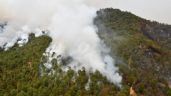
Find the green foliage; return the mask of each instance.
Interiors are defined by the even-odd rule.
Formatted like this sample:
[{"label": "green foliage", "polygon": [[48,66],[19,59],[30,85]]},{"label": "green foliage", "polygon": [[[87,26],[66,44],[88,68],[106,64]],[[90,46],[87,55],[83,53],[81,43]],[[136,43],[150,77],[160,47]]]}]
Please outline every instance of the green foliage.
[{"label": "green foliage", "polygon": [[[58,64],[56,59],[53,59],[51,62],[53,66],[54,73],[52,75],[48,75],[49,73],[45,67],[44,67],[43,63],[47,61],[47,57],[42,56],[42,55],[45,51],[45,50],[49,45],[52,39],[46,36],[42,36],[37,38],[34,37],[34,33],[30,35],[30,40],[26,45],[22,47],[18,47],[18,45],[17,44],[9,50],[7,51],[1,51],[0,54],[0,96],[94,96],[102,94],[109,95],[117,94],[118,89],[117,88],[114,84],[109,83],[105,77],[103,77],[97,70],[95,73],[91,73],[89,77],[84,68],[83,69],[76,72],[70,68],[65,72],[61,70],[62,65]],[[89,90],[84,87],[89,83],[89,79],[92,79],[92,82],[90,82]],[[42,70],[40,70],[40,65],[42,68]]]},{"label": "green foliage", "polygon": [[[4,51],[0,52],[0,74],[0,93],[2,94],[6,94],[9,96],[14,96],[12,95],[21,96],[30,96],[32,93],[30,89],[32,88],[32,85],[36,83],[35,81],[39,79],[38,76],[38,65],[43,52],[45,51],[46,47],[48,47],[51,40],[50,38],[46,36],[42,36],[37,38],[34,37],[34,35],[31,35],[30,38],[31,39],[26,45],[22,47],[18,47],[17,43],[14,47],[7,51]],[[29,93],[31,94],[28,94]]]},{"label": "green foliage", "polygon": [[[23,47],[18,47],[17,44],[8,51],[3,51],[0,48],[0,96],[129,96],[129,90],[131,86],[139,96],[143,95],[146,96],[171,96],[171,90],[168,85],[168,79],[170,75],[171,65],[171,55],[169,39],[167,37],[164,41],[165,35],[158,34],[162,28],[164,33],[170,32],[170,25],[166,25],[155,22],[151,22],[143,19],[128,12],[123,12],[117,9],[107,8],[109,9],[103,9],[97,12],[97,16],[94,21],[99,29],[98,35],[102,39],[107,46],[111,48],[111,55],[117,57],[116,63],[119,68],[119,72],[123,78],[122,84],[122,88],[119,88],[115,85],[111,83],[103,76],[97,71],[93,73],[87,73],[84,68],[76,72],[69,67],[67,72],[62,70],[62,64],[58,64],[57,60],[53,59],[51,62],[53,66],[51,70],[47,70],[43,64],[43,63],[47,62],[47,57],[43,56],[42,55],[52,40],[47,36],[43,36],[35,38],[34,34],[30,34],[29,42]],[[65,63],[70,62],[66,60]],[[54,74],[49,75],[50,72]]]},{"label": "green foliage", "polygon": [[169,95],[167,96],[171,96],[171,89],[169,89],[167,93]]},{"label": "green foliage", "polygon": [[[96,18],[94,23],[95,23],[100,30],[99,29],[99,34],[100,38],[104,40],[105,44],[111,48],[111,51],[113,56],[117,55],[118,56],[120,60],[116,61],[118,62],[119,69],[121,74],[123,74],[123,86],[127,86],[131,87],[132,86],[139,95],[151,96],[155,96],[162,95],[167,96],[168,85],[167,81],[169,78],[171,74],[170,75],[171,62],[170,57],[171,59],[171,50],[168,49],[170,43],[164,43],[157,41],[160,40],[164,40],[161,38],[166,38],[165,40],[166,42],[170,42],[168,38],[166,36],[171,28],[171,26],[157,23],[158,22],[151,22],[147,20],[143,19],[128,12],[123,12],[118,9],[113,9],[109,8],[107,9],[103,9],[97,12],[98,16]],[[129,90],[127,87],[120,92],[121,96],[125,96],[123,90]],[[159,30],[163,30],[161,35],[158,31],[161,31]],[[155,31],[153,32],[150,31]]]}]

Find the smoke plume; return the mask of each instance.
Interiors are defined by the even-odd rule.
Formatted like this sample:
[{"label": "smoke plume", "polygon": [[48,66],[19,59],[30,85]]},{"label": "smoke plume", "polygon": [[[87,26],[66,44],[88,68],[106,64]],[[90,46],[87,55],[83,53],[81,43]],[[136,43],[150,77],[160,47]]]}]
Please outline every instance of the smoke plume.
[{"label": "smoke plume", "polygon": [[69,56],[73,58],[73,61],[68,64],[72,69],[77,70],[81,69],[83,66],[87,71],[91,71],[93,72],[97,70],[102,74],[107,77],[107,79],[113,83],[120,85],[122,77],[117,72],[118,68],[115,67],[115,60],[111,58],[109,54],[110,50],[102,43],[97,34],[97,28],[93,24],[93,20],[96,16],[96,11],[100,8],[106,7],[111,2],[106,0],[0,0],[0,20],[2,24],[7,23],[7,24],[1,32],[0,30],[0,47],[7,43],[5,46],[6,50],[10,47],[14,45],[18,38],[23,39],[18,43],[21,45],[27,43],[28,39],[28,34],[32,32],[36,34],[36,36],[40,36],[42,30],[48,30],[48,34],[53,40],[51,44],[47,49],[46,52],[51,54],[56,53],[56,55],[52,57],[56,57],[60,55],[64,57],[68,57]]}]

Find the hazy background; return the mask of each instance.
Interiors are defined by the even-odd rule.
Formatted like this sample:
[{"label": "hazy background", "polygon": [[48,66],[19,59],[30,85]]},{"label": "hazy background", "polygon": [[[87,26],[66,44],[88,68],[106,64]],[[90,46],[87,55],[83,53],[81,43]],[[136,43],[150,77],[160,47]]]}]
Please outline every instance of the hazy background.
[{"label": "hazy background", "polygon": [[171,24],[171,0],[88,0],[86,1],[91,1],[91,5],[96,6],[100,8],[109,7],[109,6],[115,8],[121,9],[122,10],[129,11],[141,17],[152,20],[158,21],[162,23],[166,23]]},{"label": "hazy background", "polygon": [[[171,0],[110,0],[113,2],[111,2],[113,7],[115,8],[119,8],[120,9],[129,11],[135,14],[144,18],[152,20],[156,20],[162,23],[167,23],[171,24]],[[107,0],[105,1],[109,2]]]}]

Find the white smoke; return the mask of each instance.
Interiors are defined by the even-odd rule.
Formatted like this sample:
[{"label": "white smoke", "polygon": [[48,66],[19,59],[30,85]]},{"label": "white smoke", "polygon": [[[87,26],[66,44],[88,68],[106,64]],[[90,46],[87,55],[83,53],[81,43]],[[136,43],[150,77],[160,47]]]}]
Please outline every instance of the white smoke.
[{"label": "white smoke", "polygon": [[107,4],[106,0],[49,0],[0,0],[0,21],[5,22],[7,21],[8,23],[4,30],[0,34],[0,46],[3,46],[7,41],[6,49],[14,45],[18,38],[25,39],[18,42],[21,46],[26,43],[28,38],[28,34],[31,32],[41,35],[41,30],[49,30],[48,34],[53,40],[49,48],[45,51],[51,54],[56,53],[56,56],[61,55],[65,57],[70,56],[73,58],[73,61],[68,65],[75,70],[81,69],[83,66],[88,71],[94,71],[98,70],[112,82],[118,85],[120,85],[122,77],[117,73],[117,69],[114,65],[114,60],[108,55],[110,51],[102,45],[101,41],[96,33],[97,31],[96,26],[93,25],[93,20],[96,15],[96,11],[100,8],[104,7],[109,4]]}]

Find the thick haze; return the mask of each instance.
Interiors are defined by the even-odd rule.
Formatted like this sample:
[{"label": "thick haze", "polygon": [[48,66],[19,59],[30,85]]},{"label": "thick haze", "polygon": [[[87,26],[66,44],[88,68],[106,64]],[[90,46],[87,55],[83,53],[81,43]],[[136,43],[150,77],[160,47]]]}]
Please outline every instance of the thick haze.
[{"label": "thick haze", "polygon": [[113,0],[113,5],[112,3],[113,8],[118,8],[122,10],[126,10],[131,12],[141,17],[152,20],[158,21],[162,23],[166,23],[171,24],[171,0]]},{"label": "thick haze", "polygon": [[[11,47],[17,42],[22,46],[23,44],[27,43],[28,39],[28,34],[32,32],[39,36],[40,31],[48,30],[47,35],[51,37],[52,41],[51,45],[47,48],[46,53],[52,55],[48,55],[49,59],[54,58],[61,56],[65,58],[70,57],[73,59],[67,66],[64,66],[64,70],[68,66],[75,70],[79,70],[80,69],[85,68],[87,72],[94,72],[97,70],[111,82],[120,86],[122,78],[117,71],[119,70],[115,65],[115,59],[109,55],[110,50],[107,48],[105,46],[100,39],[97,34],[97,28],[93,25],[93,21],[96,16],[96,12],[101,4],[105,4],[105,0],[101,0],[99,4],[92,0],[0,0],[0,22],[7,22],[7,27],[6,25],[2,31],[1,29],[0,36],[0,47],[7,43],[4,47],[7,51]],[[45,63],[45,65],[51,66],[50,61]],[[18,38],[22,40],[18,42]]]},{"label": "thick haze", "polygon": [[41,31],[48,30],[48,34],[53,40],[49,48],[45,51],[53,54],[54,51],[56,54],[55,56],[61,55],[65,57],[70,56],[73,58],[73,62],[68,65],[75,70],[82,69],[80,68],[85,67],[87,71],[93,71],[93,72],[97,70],[101,72],[105,76],[106,76],[108,80],[118,85],[120,85],[122,78],[117,71],[119,70],[115,65],[115,58],[111,58],[109,54],[111,52],[105,46],[105,44],[102,44],[100,39],[96,33],[97,31],[96,26],[93,25],[93,21],[96,15],[96,11],[101,8],[108,7],[118,8],[132,12],[139,16],[145,17],[148,19],[155,20],[167,23],[171,23],[170,15],[170,8],[169,4],[171,4],[170,0],[161,1],[163,0],[153,0],[149,1],[145,0],[0,0],[0,23],[7,22],[7,26],[2,30],[0,30],[0,47],[7,43],[5,47],[8,48],[14,45],[15,41],[16,43],[19,37],[22,40],[18,42],[22,46],[23,43],[27,43],[28,39],[28,34],[32,32],[37,36],[41,35]]}]

